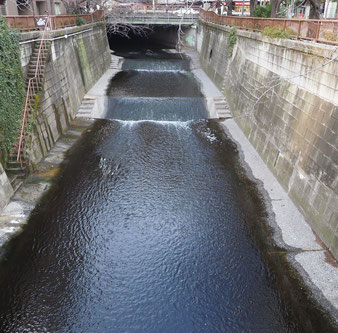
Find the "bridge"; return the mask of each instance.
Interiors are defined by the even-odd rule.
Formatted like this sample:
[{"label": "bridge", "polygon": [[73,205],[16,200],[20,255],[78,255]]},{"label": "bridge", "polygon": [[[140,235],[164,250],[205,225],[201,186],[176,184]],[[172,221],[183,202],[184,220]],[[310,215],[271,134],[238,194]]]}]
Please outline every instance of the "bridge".
[{"label": "bridge", "polygon": [[191,25],[197,22],[199,15],[199,7],[171,6],[140,6],[135,5],[125,8],[121,8],[121,10],[106,12],[106,22],[109,24],[123,24],[146,25]]}]

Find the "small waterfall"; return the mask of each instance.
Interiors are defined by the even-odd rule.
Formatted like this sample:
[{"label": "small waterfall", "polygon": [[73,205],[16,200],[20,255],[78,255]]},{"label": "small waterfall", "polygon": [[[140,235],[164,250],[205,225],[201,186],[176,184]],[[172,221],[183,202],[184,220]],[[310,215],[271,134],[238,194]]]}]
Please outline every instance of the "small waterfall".
[{"label": "small waterfall", "polygon": [[190,61],[186,59],[181,60],[175,59],[169,59],[165,60],[163,59],[151,60],[151,61],[144,59],[125,59],[122,66],[122,70],[126,70],[149,71],[157,71],[162,72],[169,71],[173,72],[176,71],[188,71],[190,68]]},{"label": "small waterfall", "polygon": [[205,101],[201,93],[199,85],[190,71],[190,60],[173,53],[168,53],[167,58],[163,58],[160,54],[158,59],[155,54],[151,54],[151,58],[139,55],[142,58],[134,58],[137,56],[132,53],[132,58],[125,59],[122,66],[122,70],[112,78],[106,93],[105,112],[104,118],[111,120],[138,120],[173,121],[187,121],[192,120],[205,119],[207,115]]},{"label": "small waterfall", "polygon": [[200,97],[187,98],[181,97],[158,97],[154,98],[146,97],[107,97],[107,110],[105,114],[105,119],[134,120],[146,120],[169,121],[185,121],[203,119],[206,117],[206,112],[204,98]]}]

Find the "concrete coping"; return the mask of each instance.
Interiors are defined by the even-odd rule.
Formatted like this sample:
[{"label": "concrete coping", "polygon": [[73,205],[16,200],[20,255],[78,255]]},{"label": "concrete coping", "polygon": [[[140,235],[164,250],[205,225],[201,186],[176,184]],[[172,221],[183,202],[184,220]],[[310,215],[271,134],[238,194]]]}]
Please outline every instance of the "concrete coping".
[{"label": "concrete coping", "polygon": [[[93,22],[95,23],[86,24],[79,26],[74,26],[61,29],[55,30],[50,31],[50,33],[49,38],[53,38],[63,36],[74,33],[81,32],[87,30],[92,27],[93,28],[100,26],[106,23],[100,22]],[[22,32],[20,35],[20,42],[24,42],[24,41],[37,39],[41,38],[42,32],[43,31],[32,31],[28,32]]]}]

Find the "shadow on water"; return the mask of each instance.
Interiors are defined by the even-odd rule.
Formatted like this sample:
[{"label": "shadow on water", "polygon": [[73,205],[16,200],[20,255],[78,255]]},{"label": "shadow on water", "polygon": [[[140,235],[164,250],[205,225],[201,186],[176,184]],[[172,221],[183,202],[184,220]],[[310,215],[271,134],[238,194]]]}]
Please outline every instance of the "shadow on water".
[{"label": "shadow on water", "polygon": [[143,71],[129,70],[127,71],[122,71],[116,74],[110,81],[107,91],[107,96],[115,96],[119,97],[124,96],[133,97],[131,96],[148,97],[202,97],[199,87],[197,83],[190,72],[173,71],[161,72]]},{"label": "shadow on water", "polygon": [[[0,267],[0,332],[40,331],[65,332],[335,332],[330,320],[305,291],[297,275],[287,263],[284,251],[273,244],[264,202],[254,182],[250,181],[240,163],[236,148],[217,122],[203,120],[181,121],[155,121],[97,120],[68,153],[58,179],[33,212],[24,232],[10,243],[10,250]],[[140,105],[129,95],[125,102],[121,96],[112,97],[113,108],[128,118],[141,112],[161,118],[172,108],[176,109],[169,116],[171,120],[188,110],[189,101],[202,116],[201,98],[194,85],[183,89],[194,92],[193,101],[185,96],[177,107],[177,100],[166,95],[149,101],[147,95],[139,99]],[[163,92],[162,81],[145,84],[152,87],[151,97],[157,84]],[[159,76],[155,74],[148,80],[157,80]]]}]

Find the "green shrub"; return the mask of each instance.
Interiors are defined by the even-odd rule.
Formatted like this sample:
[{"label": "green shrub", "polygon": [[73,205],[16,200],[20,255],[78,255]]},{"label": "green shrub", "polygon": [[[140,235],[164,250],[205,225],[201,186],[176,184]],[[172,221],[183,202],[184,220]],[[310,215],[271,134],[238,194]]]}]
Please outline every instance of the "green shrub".
[{"label": "green shrub", "polygon": [[0,133],[1,155],[1,159],[4,164],[6,164],[8,153],[17,139],[19,134],[25,97],[26,93],[24,79],[22,71],[19,44],[19,31],[9,31],[6,20],[2,17],[0,17]]},{"label": "green shrub", "polygon": [[237,28],[231,28],[231,29],[228,36],[227,41],[227,49],[230,56],[232,56],[233,49],[237,41]]},{"label": "green shrub", "polygon": [[262,17],[264,18],[271,17],[271,4],[269,3],[265,6],[256,6],[256,7],[253,14],[254,17]]},{"label": "green shrub", "polygon": [[76,22],[77,26],[80,26],[86,23],[84,19],[81,17],[76,17]]},{"label": "green shrub", "polygon": [[338,37],[337,34],[332,31],[328,30],[323,30],[322,33],[322,35],[326,40],[333,41],[337,42],[338,41]]},{"label": "green shrub", "polygon": [[292,29],[286,29],[285,32],[282,28],[278,27],[268,27],[270,26],[266,27],[262,30],[262,35],[272,38],[285,39],[290,39],[294,33],[293,30],[291,34],[290,30]]}]

